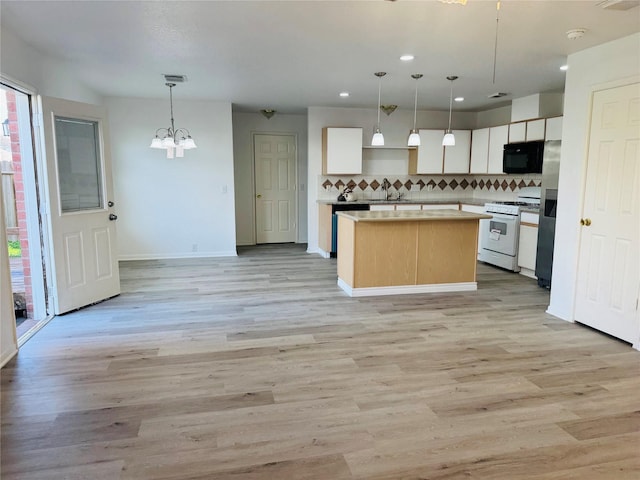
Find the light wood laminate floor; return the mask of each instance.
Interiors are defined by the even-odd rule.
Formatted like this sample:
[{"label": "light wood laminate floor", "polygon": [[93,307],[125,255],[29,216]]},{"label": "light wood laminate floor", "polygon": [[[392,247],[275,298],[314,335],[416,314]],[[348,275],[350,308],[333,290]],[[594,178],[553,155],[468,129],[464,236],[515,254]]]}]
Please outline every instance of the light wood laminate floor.
[{"label": "light wood laminate floor", "polygon": [[115,299],[57,318],[36,335],[2,371],[1,467],[3,480],[52,479],[248,479],[361,479],[622,480],[639,478],[640,402],[639,351],[597,332],[545,315],[549,294],[532,279],[479,264],[478,292],[358,298],[348,298],[336,285],[336,262],[305,253],[303,245],[242,248],[237,258],[126,262],[121,267],[123,294]]}]

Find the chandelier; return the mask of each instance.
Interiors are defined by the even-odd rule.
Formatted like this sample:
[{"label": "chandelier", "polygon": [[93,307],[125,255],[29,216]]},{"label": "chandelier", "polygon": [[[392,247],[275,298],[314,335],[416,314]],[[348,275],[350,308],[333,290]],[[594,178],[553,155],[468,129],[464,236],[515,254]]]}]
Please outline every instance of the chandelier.
[{"label": "chandelier", "polygon": [[[183,128],[175,129],[174,122],[172,96],[172,88],[176,86],[176,83],[168,82],[164,84],[169,87],[170,97],[170,127],[166,128],[160,128],[156,131],[155,136],[151,143],[150,148],[163,149],[167,149],[167,158],[174,158],[174,156],[178,158],[184,157],[184,150],[193,149],[197,147],[188,130]],[[159,135],[163,136],[161,139]]]}]

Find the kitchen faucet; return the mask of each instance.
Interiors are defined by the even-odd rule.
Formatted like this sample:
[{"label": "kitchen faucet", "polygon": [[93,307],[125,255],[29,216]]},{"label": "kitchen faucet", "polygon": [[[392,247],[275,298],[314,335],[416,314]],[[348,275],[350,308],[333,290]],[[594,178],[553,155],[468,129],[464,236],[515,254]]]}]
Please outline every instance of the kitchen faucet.
[{"label": "kitchen faucet", "polygon": [[[385,199],[387,200],[391,200],[392,196],[390,190],[392,186],[390,182],[389,182],[387,178],[383,179],[382,189],[386,191],[386,194]],[[399,200],[401,199],[403,195],[401,192],[397,191],[396,194],[395,199]]]},{"label": "kitchen faucet", "polygon": [[383,181],[382,188],[386,193],[385,199],[388,200],[392,197],[389,196],[391,195],[389,190],[391,186],[391,185],[387,178],[384,178]]}]

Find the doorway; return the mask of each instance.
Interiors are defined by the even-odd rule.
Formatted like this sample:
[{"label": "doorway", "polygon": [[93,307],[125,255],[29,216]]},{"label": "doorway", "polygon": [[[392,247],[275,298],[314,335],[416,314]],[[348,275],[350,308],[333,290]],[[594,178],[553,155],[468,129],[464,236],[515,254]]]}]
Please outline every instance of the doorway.
[{"label": "doorway", "polygon": [[256,243],[296,243],[297,235],[297,159],[296,140],[294,135],[254,134],[254,168],[255,190],[256,232]]},{"label": "doorway", "polygon": [[3,129],[0,139],[0,171],[4,209],[4,215],[7,228],[7,238],[2,240],[9,252],[10,273],[18,342],[23,344],[49,317],[46,283],[43,225],[40,215],[40,201],[32,125],[32,95],[3,82],[0,85],[0,119]]}]

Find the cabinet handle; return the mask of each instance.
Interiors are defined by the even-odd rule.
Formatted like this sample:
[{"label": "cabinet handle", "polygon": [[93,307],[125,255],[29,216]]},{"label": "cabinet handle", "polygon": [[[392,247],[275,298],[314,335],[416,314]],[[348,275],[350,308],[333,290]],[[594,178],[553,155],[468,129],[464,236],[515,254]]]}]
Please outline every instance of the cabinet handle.
[{"label": "cabinet handle", "polygon": [[580,220],[580,224],[583,226],[587,226],[587,227],[591,225],[591,219],[587,218],[586,219],[582,219]]},{"label": "cabinet handle", "polygon": [[260,199],[262,196],[263,195],[260,194],[256,195],[256,198]]}]

